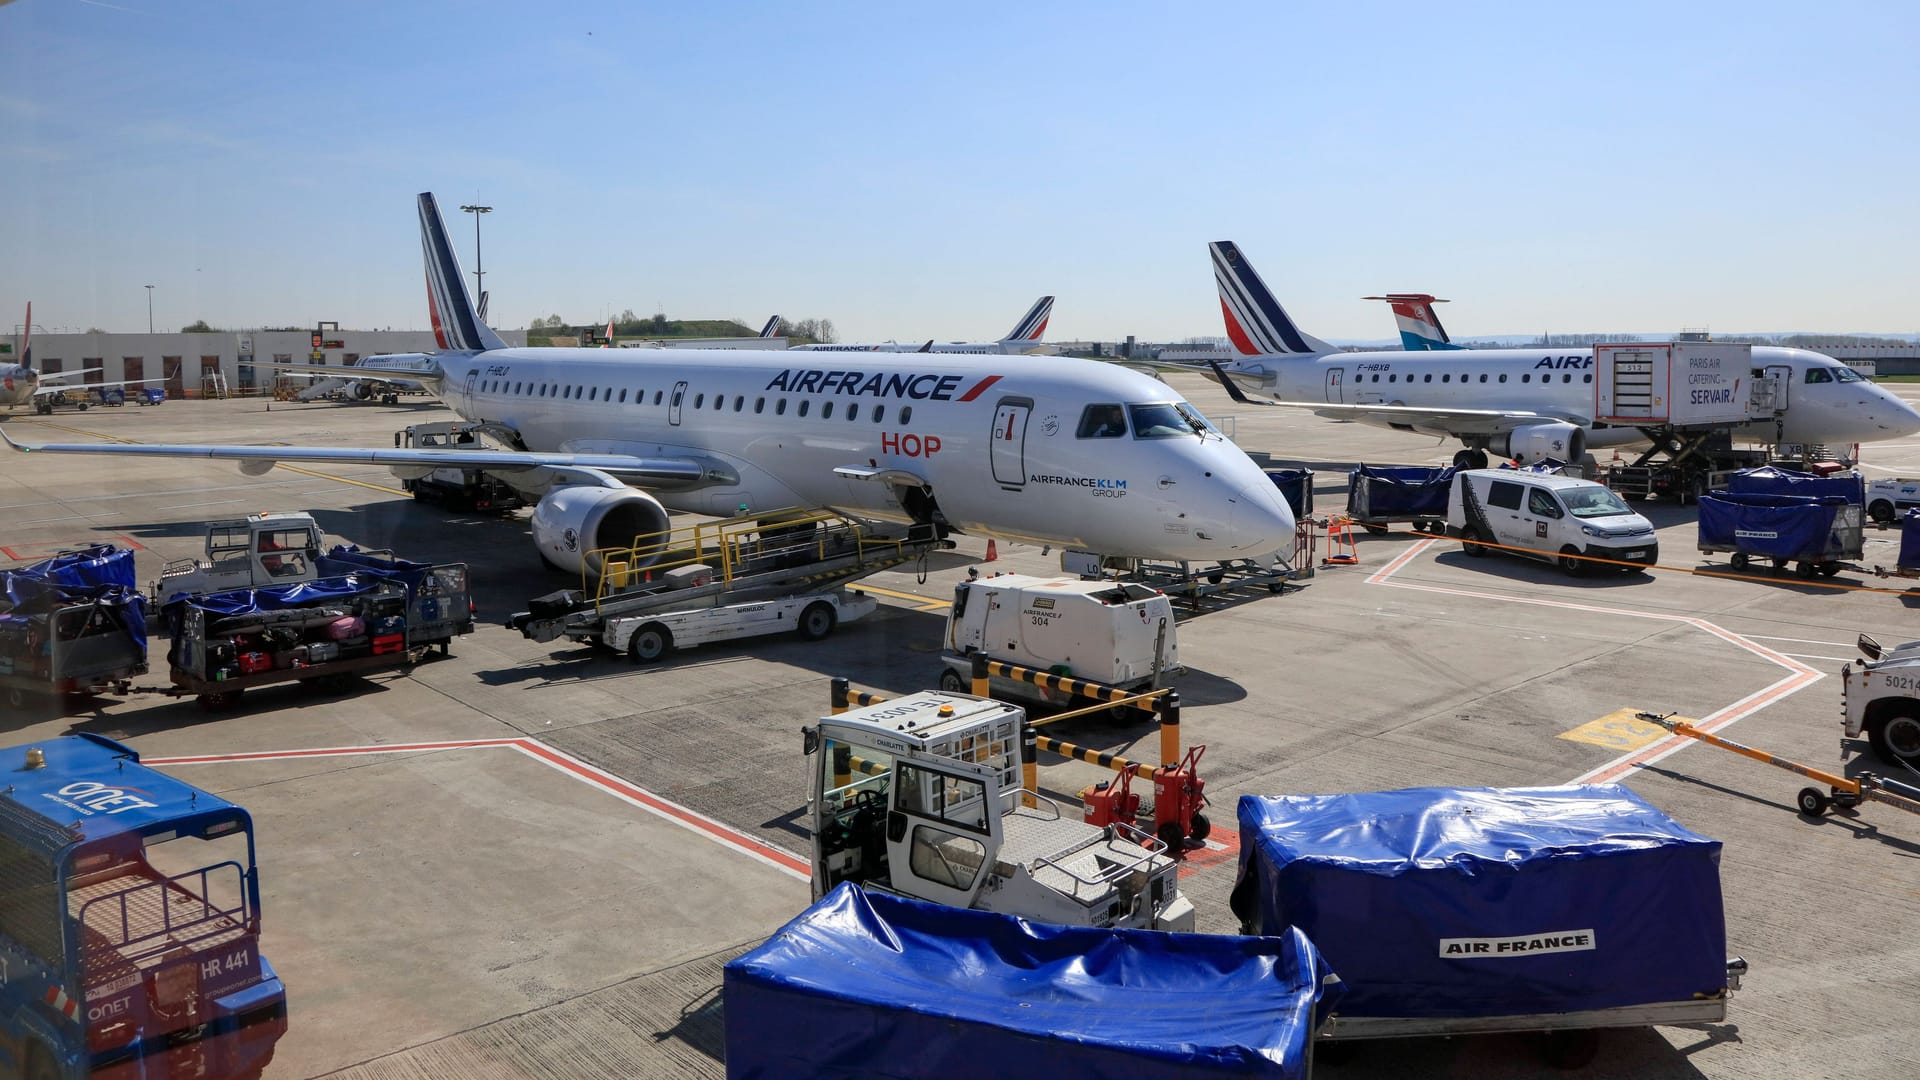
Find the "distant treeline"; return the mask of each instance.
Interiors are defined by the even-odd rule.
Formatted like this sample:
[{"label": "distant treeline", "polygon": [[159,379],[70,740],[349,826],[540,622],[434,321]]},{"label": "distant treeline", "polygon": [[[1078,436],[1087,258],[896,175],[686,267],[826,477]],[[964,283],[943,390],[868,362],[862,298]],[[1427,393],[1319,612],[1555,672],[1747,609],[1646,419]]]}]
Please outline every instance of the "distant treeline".
[{"label": "distant treeline", "polygon": [[[629,308],[613,319],[614,340],[635,338],[652,339],[749,337],[759,335],[760,325],[749,326],[740,320],[708,320],[670,319],[662,313],[642,319]],[[573,324],[556,314],[534,319],[528,326],[529,346],[552,344],[576,344],[585,338],[605,335],[607,323]],[[810,318],[797,321],[781,320],[775,334],[787,337],[790,344],[831,343],[838,339],[831,319]]]},{"label": "distant treeline", "polygon": [[[1714,342],[1775,346],[1816,350],[1837,347],[1899,346],[1910,344],[1909,339],[1868,335],[1822,334],[1746,335],[1736,334],[1716,334],[1711,337]],[[1651,340],[1669,340],[1664,335],[1651,338],[1644,334],[1597,333],[1593,334],[1550,334],[1526,343],[1522,347],[1540,346],[1549,347],[1570,346],[1579,347],[1600,343]],[[1468,347],[1512,347],[1511,338],[1506,342],[1455,342]]]}]

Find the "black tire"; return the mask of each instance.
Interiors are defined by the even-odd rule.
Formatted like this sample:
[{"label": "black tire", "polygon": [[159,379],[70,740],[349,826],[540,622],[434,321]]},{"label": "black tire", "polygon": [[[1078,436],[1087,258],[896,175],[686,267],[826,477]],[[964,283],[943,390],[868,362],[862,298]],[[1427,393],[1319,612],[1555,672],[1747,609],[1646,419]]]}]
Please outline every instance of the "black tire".
[{"label": "black tire", "polygon": [[1571,1029],[1546,1032],[1543,1038],[1542,1057],[1555,1068],[1568,1071],[1580,1069],[1591,1063],[1598,1054],[1600,1037],[1598,1029]]},{"label": "black tire", "polygon": [[235,707],[243,693],[243,689],[236,689],[207,692],[199,695],[197,700],[202,710],[215,713],[228,711]]},{"label": "black tire", "polygon": [[1217,569],[1206,574],[1206,579],[1211,584],[1218,585],[1224,580],[1224,572]]},{"label": "black tire", "polygon": [[1822,576],[1830,578],[1836,576],[1842,568],[1842,563],[1831,561],[1829,562],[1821,563],[1817,568],[1818,573]]},{"label": "black tire", "polygon": [[1905,764],[1920,767],[1920,716],[1909,714],[1895,714],[1880,717],[1865,726],[1869,743],[1875,753],[1884,763],[1894,766]]},{"label": "black tire", "polygon": [[830,604],[820,601],[809,605],[801,614],[798,620],[796,632],[802,641],[820,641],[831,635],[837,624],[837,614]]},{"label": "black tire", "polygon": [[1557,564],[1564,573],[1571,577],[1584,577],[1589,569],[1589,564],[1579,557],[1580,553],[1571,544],[1562,548]]},{"label": "black tire", "polygon": [[1735,552],[1730,559],[1730,564],[1735,571],[1745,572],[1750,568],[1752,560],[1749,554],[1744,552]]},{"label": "black tire", "polygon": [[1804,580],[1811,580],[1817,574],[1817,564],[1804,560],[1796,563],[1794,568],[1796,576]]},{"label": "black tire", "polygon": [[671,632],[659,623],[649,623],[639,629],[629,640],[628,655],[635,664],[651,663],[659,660],[671,653],[673,646]]},{"label": "black tire", "polygon": [[1895,509],[1892,503],[1886,500],[1875,500],[1867,506],[1866,512],[1869,518],[1877,523],[1888,524],[1895,520]]},{"label": "black tire", "polygon": [[1211,822],[1204,813],[1195,813],[1189,822],[1189,835],[1196,841],[1205,841],[1211,833]]},{"label": "black tire", "polygon": [[1490,550],[1482,546],[1482,539],[1476,526],[1466,526],[1461,531],[1464,552],[1471,557],[1482,558],[1491,554]]},{"label": "black tire", "polygon": [[27,690],[18,686],[9,686],[5,692],[5,702],[11,709],[22,709],[26,707],[31,696]]},{"label": "black tire", "polygon": [[1490,461],[1488,453],[1483,449],[1476,449],[1471,452],[1470,461],[1472,469],[1485,469],[1489,467]]},{"label": "black tire", "polygon": [[90,407],[89,403],[82,402],[77,405],[78,411],[83,412],[87,411]]},{"label": "black tire", "polygon": [[1155,834],[1167,847],[1171,852],[1179,852],[1184,850],[1186,837],[1180,825],[1173,822],[1166,822],[1158,827]]},{"label": "black tire", "polygon": [[942,671],[938,681],[938,686],[943,692],[952,693],[963,693],[968,692],[968,683],[956,672],[949,668]]},{"label": "black tire", "polygon": [[1463,448],[1454,454],[1452,464],[1457,469],[1470,469],[1480,467],[1473,464],[1475,451]]},{"label": "black tire", "polygon": [[1818,818],[1825,814],[1829,807],[1831,801],[1825,792],[1813,787],[1800,789],[1796,797],[1796,805],[1800,813],[1810,818]]}]

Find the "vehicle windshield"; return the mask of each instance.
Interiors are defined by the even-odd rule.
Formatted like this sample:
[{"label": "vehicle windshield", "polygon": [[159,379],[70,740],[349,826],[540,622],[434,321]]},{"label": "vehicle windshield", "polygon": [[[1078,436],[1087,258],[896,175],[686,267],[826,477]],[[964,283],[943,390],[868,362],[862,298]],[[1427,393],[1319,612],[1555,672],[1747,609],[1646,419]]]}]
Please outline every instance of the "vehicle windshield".
[{"label": "vehicle windshield", "polygon": [[1632,514],[1631,508],[1612,491],[1601,487],[1569,489],[1560,493],[1562,500],[1571,514],[1578,518],[1596,518]]},{"label": "vehicle windshield", "polygon": [[1135,439],[1161,438],[1192,434],[1218,433],[1191,405],[1184,402],[1135,404],[1128,406]]}]

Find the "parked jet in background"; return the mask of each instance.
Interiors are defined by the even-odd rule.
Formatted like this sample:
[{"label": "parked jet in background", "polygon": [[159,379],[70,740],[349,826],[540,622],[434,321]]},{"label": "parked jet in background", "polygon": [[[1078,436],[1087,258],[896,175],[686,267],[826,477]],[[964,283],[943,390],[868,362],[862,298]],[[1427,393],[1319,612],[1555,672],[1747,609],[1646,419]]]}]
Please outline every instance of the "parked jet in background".
[{"label": "parked jet in background", "polygon": [[93,403],[85,395],[104,389],[163,382],[162,378],[66,384],[65,379],[84,378],[85,370],[51,373],[37,371],[32,365],[31,342],[31,305],[29,301],[22,333],[21,358],[17,363],[0,366],[0,405],[13,406],[30,403],[38,414],[51,414],[57,404],[69,400],[82,412]]},{"label": "parked jet in background", "polygon": [[666,531],[669,510],[730,514],[740,509],[831,508],[851,517],[1075,548],[1100,554],[1184,561],[1267,559],[1292,550],[1295,520],[1280,492],[1258,466],[1162,382],[1094,361],[1055,357],[997,365],[960,357],[798,357],[788,350],[658,350],[636,359],[592,348],[510,348],[475,315],[431,192],[418,202],[433,327],[442,350],[412,377],[506,448],[496,450],[92,443],[21,446],[0,430],[0,438],[19,451],[227,459],[258,476],[280,461],[380,464],[413,478],[447,466],[486,471],[537,499],[531,532],[544,559],[576,572],[599,569],[597,552]]},{"label": "parked jet in background", "polygon": [[[1209,245],[1228,336],[1242,358],[1214,370],[1237,398],[1242,386],[1270,396],[1275,404],[1312,410],[1322,415],[1461,440],[1466,448],[1455,454],[1455,464],[1477,468],[1487,465],[1487,451],[1528,463],[1546,458],[1578,463],[1589,449],[1647,442],[1639,428],[1596,425],[1592,350],[1566,348],[1369,351],[1343,352],[1300,331],[1232,241]],[[1767,444],[1789,443],[1839,445],[1886,440],[1920,432],[1920,412],[1831,357],[1802,349],[1754,346],[1752,366],[1782,384],[1778,419],[1747,424],[1732,432],[1736,439]]]},{"label": "parked jet in background", "polygon": [[769,319],[758,336],[764,339],[769,339],[778,336],[778,330],[782,317],[776,314]]},{"label": "parked jet in background", "polygon": [[1452,343],[1443,328],[1432,305],[1449,301],[1428,294],[1410,293],[1391,293],[1363,298],[1388,302],[1396,320],[1403,348],[1409,351],[1429,350],[1434,351],[1458,350],[1463,347]]},{"label": "parked jet in background", "polygon": [[793,351],[957,353],[1017,355],[1053,355],[1053,350],[1042,342],[1055,298],[1051,296],[1042,296],[1008,334],[998,341],[981,343],[929,341],[918,345],[909,343],[819,344],[796,346]]}]

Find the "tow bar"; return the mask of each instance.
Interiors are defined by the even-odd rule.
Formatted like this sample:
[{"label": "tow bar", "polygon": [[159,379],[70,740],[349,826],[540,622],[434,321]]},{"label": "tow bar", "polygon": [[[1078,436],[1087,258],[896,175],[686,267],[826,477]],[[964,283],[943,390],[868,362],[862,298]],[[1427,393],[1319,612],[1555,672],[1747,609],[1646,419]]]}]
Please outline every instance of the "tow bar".
[{"label": "tow bar", "polygon": [[1803,788],[1796,796],[1796,804],[1803,815],[1816,818],[1835,808],[1851,809],[1865,802],[1879,802],[1913,814],[1920,814],[1920,789],[1881,777],[1873,773],[1862,773],[1856,780],[1819,770],[1700,730],[1685,722],[1671,719],[1671,715],[1638,712],[1637,719],[1656,724],[1673,733],[1707,743],[1827,785],[1828,792],[1812,786]]}]

